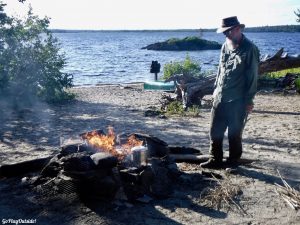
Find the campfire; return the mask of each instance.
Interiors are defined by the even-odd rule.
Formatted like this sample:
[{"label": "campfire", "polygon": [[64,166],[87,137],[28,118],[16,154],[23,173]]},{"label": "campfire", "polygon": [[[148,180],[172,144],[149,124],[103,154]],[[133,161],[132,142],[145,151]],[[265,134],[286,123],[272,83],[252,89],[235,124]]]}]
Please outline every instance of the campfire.
[{"label": "campfire", "polygon": [[132,151],[136,147],[144,146],[143,145],[143,141],[139,140],[133,135],[131,135],[127,138],[125,143],[122,143],[122,140],[120,136],[116,136],[114,131],[112,127],[108,127],[108,133],[106,134],[101,131],[97,131],[97,130],[83,134],[81,136],[86,142],[86,143],[97,151],[104,152],[106,152],[114,156],[115,156],[121,161],[125,160],[131,153],[132,155]]},{"label": "campfire", "polygon": [[[107,134],[101,130],[90,131],[79,135],[73,143],[68,139],[64,139],[59,153],[45,162],[41,171],[33,176],[23,178],[22,181],[30,186],[39,193],[51,195],[62,194],[66,196],[70,196],[74,194],[81,199],[88,200],[119,200],[132,202],[148,200],[154,198],[163,198],[168,197],[172,193],[174,180],[178,178],[180,173],[174,160],[169,157],[169,147],[165,142],[151,135],[135,133],[131,134],[116,134],[112,128],[108,128]],[[34,163],[39,162],[38,168],[47,159],[40,159],[40,161],[26,162],[26,168]],[[6,167],[1,167],[2,173],[9,175],[10,169]]]},{"label": "campfire", "polygon": [[173,191],[173,185],[176,183],[182,172],[178,170],[175,160],[188,160],[195,161],[208,159],[199,154],[199,150],[178,146],[170,146],[165,142],[157,137],[146,134],[134,133],[126,133],[116,134],[110,126],[106,134],[103,130],[95,130],[83,133],[74,138],[62,138],[59,153],[51,157],[37,159],[16,164],[0,166],[0,177],[6,177],[19,176],[31,172],[27,177],[23,177],[22,182],[25,186],[29,186],[38,193],[45,195],[56,196],[60,194],[69,198],[74,195],[83,200],[119,200],[132,202],[139,201],[147,201],[153,198],[165,198],[170,196]]}]

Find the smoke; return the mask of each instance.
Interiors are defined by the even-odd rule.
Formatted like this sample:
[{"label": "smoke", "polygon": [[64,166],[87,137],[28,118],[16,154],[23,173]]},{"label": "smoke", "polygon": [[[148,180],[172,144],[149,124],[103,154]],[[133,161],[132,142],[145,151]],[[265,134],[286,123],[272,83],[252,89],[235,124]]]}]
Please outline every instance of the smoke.
[{"label": "smoke", "polygon": [[[33,95],[28,92],[24,92],[18,87],[0,95],[0,141],[6,144],[10,144],[17,143],[26,142],[31,145],[35,145],[43,144],[47,145],[49,140],[46,138],[53,129],[52,128],[51,108],[48,104],[42,101],[36,96]],[[20,93],[24,93],[21,96]]]}]

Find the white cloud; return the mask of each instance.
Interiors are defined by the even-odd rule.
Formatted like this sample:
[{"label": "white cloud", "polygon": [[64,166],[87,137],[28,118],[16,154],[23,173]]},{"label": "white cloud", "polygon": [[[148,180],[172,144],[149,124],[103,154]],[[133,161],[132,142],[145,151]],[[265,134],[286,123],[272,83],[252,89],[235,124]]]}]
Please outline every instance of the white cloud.
[{"label": "white cloud", "polygon": [[[149,1],[141,0],[88,0],[84,1],[76,0],[27,0],[26,4],[31,3],[35,13],[41,16],[47,15],[52,18],[51,23],[51,28],[80,29],[161,29],[184,28],[209,28],[218,27],[222,18],[228,16],[237,15],[240,21],[246,24],[246,26],[256,26],[286,24],[296,24],[296,17],[293,12],[300,7],[300,2],[295,0],[254,0],[250,1],[232,0],[223,1],[213,0],[206,1],[192,0],[153,0]],[[20,14],[24,13],[26,7],[16,0],[4,0],[8,5],[9,11]]]}]

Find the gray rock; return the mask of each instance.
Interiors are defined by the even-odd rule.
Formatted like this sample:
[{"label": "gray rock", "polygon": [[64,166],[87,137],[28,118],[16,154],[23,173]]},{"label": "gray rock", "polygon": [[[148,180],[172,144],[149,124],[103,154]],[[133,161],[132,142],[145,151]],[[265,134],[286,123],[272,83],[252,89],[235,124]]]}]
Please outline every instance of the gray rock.
[{"label": "gray rock", "polygon": [[112,168],[116,166],[118,162],[118,161],[117,157],[111,155],[107,153],[101,152],[91,155],[90,158],[91,158],[98,169],[103,169]]},{"label": "gray rock", "polygon": [[61,158],[61,160],[63,163],[63,169],[66,171],[85,171],[95,169],[96,166],[94,162],[90,157],[88,154],[88,153],[83,152],[81,153],[74,153]]}]

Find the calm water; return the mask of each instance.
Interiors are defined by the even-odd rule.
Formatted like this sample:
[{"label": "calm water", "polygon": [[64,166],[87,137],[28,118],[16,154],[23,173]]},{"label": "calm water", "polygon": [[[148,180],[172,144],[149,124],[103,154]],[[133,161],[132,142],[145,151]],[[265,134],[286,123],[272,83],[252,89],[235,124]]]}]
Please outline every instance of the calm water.
[{"label": "calm water", "polygon": [[[100,31],[101,32],[59,33],[54,33],[61,43],[62,51],[66,52],[67,64],[65,71],[74,75],[74,85],[95,85],[101,83],[120,83],[153,80],[153,74],[149,73],[151,62],[153,60],[158,60],[162,66],[166,63],[172,61],[183,61],[187,53],[202,66],[202,70],[208,70],[215,69],[219,58],[219,50],[193,51],[189,52],[185,51],[180,52],[164,51],[157,51],[141,50],[141,48],[149,44],[168,39],[173,37],[182,38],[189,36],[199,36],[198,32],[165,32],[161,31],[149,32]],[[300,33],[246,33],[246,36],[254,42],[260,49],[261,55],[272,54],[283,46],[289,54],[300,54]],[[224,36],[213,32],[203,33],[203,38],[220,42],[221,44],[224,40]]]}]

